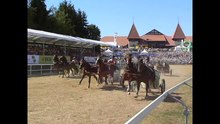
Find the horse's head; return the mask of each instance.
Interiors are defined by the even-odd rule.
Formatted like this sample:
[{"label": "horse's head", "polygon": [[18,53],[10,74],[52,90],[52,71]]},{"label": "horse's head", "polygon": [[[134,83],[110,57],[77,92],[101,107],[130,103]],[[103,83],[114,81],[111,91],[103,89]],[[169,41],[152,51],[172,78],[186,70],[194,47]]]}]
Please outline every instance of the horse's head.
[{"label": "horse's head", "polygon": [[86,70],[92,67],[90,65],[85,59],[82,59],[80,62],[80,69],[84,68]]},{"label": "horse's head", "polygon": [[95,64],[98,65],[104,64],[103,63],[103,59],[102,61],[101,57],[98,57]]}]

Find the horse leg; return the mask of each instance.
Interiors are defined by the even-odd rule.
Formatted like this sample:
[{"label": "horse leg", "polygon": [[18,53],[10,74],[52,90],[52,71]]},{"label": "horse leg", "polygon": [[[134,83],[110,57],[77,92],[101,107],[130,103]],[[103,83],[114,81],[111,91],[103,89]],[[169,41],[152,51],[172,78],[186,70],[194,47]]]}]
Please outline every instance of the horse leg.
[{"label": "horse leg", "polygon": [[74,76],[74,72],[72,68],[70,68],[70,70],[72,74],[72,76]]},{"label": "horse leg", "polygon": [[64,78],[65,72],[64,68],[62,71],[63,73],[62,78]]},{"label": "horse leg", "polygon": [[89,80],[88,84],[89,82],[88,88],[90,88],[91,76],[90,74],[89,76]]},{"label": "horse leg", "polygon": [[97,82],[98,80],[98,79],[95,74],[91,75],[96,79]]},{"label": "horse leg", "polygon": [[96,80],[97,81],[97,85],[101,84],[100,83],[98,79],[95,75],[95,73],[93,76]]},{"label": "horse leg", "polygon": [[85,76],[85,75],[84,73],[79,83],[79,85],[80,85]]},{"label": "horse leg", "polygon": [[99,80],[101,84],[103,83],[102,80],[103,76],[102,78],[102,75],[99,75]]},{"label": "horse leg", "polygon": [[[146,87],[148,87],[148,92],[151,92],[151,90],[150,86],[151,80],[146,83]],[[152,82],[154,86],[154,84],[156,83]],[[156,86],[155,87],[156,89]]]},{"label": "horse leg", "polygon": [[105,76],[105,84],[108,85],[107,78],[108,78],[106,74]]},{"label": "horse leg", "polygon": [[65,68],[63,71],[63,77],[68,77],[66,76],[67,74],[67,70]]},{"label": "horse leg", "polygon": [[66,69],[67,75],[69,76],[67,76],[69,79],[70,70],[71,69]]},{"label": "horse leg", "polygon": [[120,81],[120,85],[124,88],[125,88],[124,83],[124,73],[121,77]]},{"label": "horse leg", "polygon": [[149,88],[150,89],[149,81],[147,82],[146,83],[146,92],[145,99],[147,99],[148,93]]},{"label": "horse leg", "polygon": [[75,66],[74,71],[76,75],[79,74],[79,71],[77,67],[76,68]]},{"label": "horse leg", "polygon": [[61,70],[60,67],[57,71],[58,73],[58,77],[60,77],[61,73],[60,75]]},{"label": "horse leg", "polygon": [[139,90],[140,90],[140,86],[141,82],[139,81],[137,81],[137,87],[136,85],[137,89],[135,98],[139,97],[138,96]]},{"label": "horse leg", "polygon": [[110,79],[112,86],[113,84],[113,75],[115,74],[110,74]]},{"label": "horse leg", "polygon": [[128,88],[127,89],[128,95],[130,95],[131,83],[131,81],[128,81]]}]

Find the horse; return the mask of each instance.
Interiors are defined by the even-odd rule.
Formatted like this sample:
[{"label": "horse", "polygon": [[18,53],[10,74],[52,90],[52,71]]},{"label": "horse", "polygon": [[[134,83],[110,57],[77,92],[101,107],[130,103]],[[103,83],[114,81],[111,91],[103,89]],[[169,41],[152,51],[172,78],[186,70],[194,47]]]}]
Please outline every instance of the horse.
[{"label": "horse", "polygon": [[109,79],[108,77],[109,83],[110,81],[113,86],[114,77],[114,73],[116,70],[120,70],[119,71],[121,70],[117,67],[116,62],[112,61],[114,60],[109,60],[107,63],[109,67]]},{"label": "horse", "polygon": [[58,72],[60,78],[61,72],[63,74],[62,77],[62,78],[66,75],[64,74],[68,74],[68,78],[71,70],[72,73],[74,77],[73,70],[74,69],[75,74],[78,74],[79,72],[78,67],[74,61],[73,61],[69,63],[65,63],[65,64],[61,62],[55,62],[53,66],[53,69],[56,69]]},{"label": "horse", "polygon": [[102,83],[103,76],[105,79],[105,84],[109,84],[107,82],[108,77],[110,76],[111,80],[110,78],[110,81],[113,86],[113,79],[114,71],[116,70],[116,66],[115,64],[105,63],[104,62],[99,56],[96,61],[96,65],[98,66],[98,72],[100,83]]},{"label": "horse", "polygon": [[163,65],[162,67],[163,69],[163,73],[169,73],[170,67],[168,63],[167,62],[163,62],[162,66]]},{"label": "horse", "polygon": [[163,63],[158,62],[156,66],[156,69],[164,74],[167,73],[171,72],[170,71],[170,67],[168,63],[166,62],[161,62]]},{"label": "horse", "polygon": [[[67,70],[68,75],[68,77],[71,70],[73,76],[77,74],[79,74],[79,67],[78,67],[76,62],[74,61],[70,61],[72,62],[69,62],[65,69]],[[73,70],[74,70],[74,71],[73,72]]]},{"label": "horse", "polygon": [[55,62],[53,66],[53,70],[57,71],[57,72],[60,78],[61,72],[63,74],[62,77],[63,78],[65,74],[65,70],[63,64],[62,63],[58,61],[59,62]]},{"label": "horse", "polygon": [[159,71],[161,71],[163,67],[163,65],[159,62],[157,62],[156,65],[156,69]]},{"label": "horse", "polygon": [[124,81],[128,80],[128,90],[127,90],[129,95],[130,95],[131,83],[131,81],[136,81],[137,83],[137,87],[136,96],[134,97],[138,97],[138,95],[140,87],[141,82],[144,82],[146,85],[146,94],[145,99],[146,99],[148,95],[148,91],[150,88],[150,83],[149,85],[150,81],[152,84],[155,80],[155,74],[154,69],[147,66],[143,63],[139,63],[135,64],[133,63],[129,63],[127,64],[134,65],[133,67],[131,66],[132,68],[125,69],[124,74],[123,72],[122,77],[120,83],[124,89],[125,85],[124,87]]},{"label": "horse", "polygon": [[109,67],[109,83],[110,81],[113,86],[114,79],[113,81],[114,77],[114,73],[116,70],[120,70],[119,69],[116,65],[116,64],[111,63],[107,63]]},{"label": "horse", "polygon": [[93,76],[96,80],[97,82],[98,80],[96,76],[96,75],[98,71],[98,67],[92,67],[88,62],[83,59],[82,59],[80,63],[80,69],[82,70],[83,68],[83,72],[82,77],[79,83],[79,86],[86,75],[89,76],[89,79],[88,84],[89,82],[88,88],[90,88],[91,76]]}]

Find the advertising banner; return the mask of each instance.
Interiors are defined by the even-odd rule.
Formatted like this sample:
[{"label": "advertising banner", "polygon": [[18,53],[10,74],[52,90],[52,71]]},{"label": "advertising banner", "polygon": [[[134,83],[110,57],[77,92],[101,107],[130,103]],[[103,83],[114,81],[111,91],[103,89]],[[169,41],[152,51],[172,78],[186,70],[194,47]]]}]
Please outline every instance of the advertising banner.
[{"label": "advertising banner", "polygon": [[[28,64],[53,64],[53,56],[49,55],[28,55]],[[70,56],[66,56],[68,62],[70,62]],[[59,58],[62,56],[58,56]]]},{"label": "advertising banner", "polygon": [[41,55],[40,57],[39,64],[53,64],[53,56]]},{"label": "advertising banner", "polygon": [[28,64],[39,64],[39,55],[28,55]]}]

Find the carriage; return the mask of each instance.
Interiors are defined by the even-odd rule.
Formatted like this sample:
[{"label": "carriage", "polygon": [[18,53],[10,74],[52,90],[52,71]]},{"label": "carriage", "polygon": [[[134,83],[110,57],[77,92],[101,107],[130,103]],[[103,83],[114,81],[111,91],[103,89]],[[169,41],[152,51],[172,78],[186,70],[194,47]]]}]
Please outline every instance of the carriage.
[{"label": "carriage", "polygon": [[[165,83],[165,79],[160,79],[160,72],[158,70],[154,70],[155,72],[155,81],[152,83],[150,83],[150,89],[159,89],[162,95],[163,92],[165,92],[165,85],[166,87]],[[132,89],[131,87],[132,91],[136,91],[137,90],[136,87],[137,89],[136,84],[137,86],[136,81],[132,81],[132,85],[131,83],[132,87]],[[141,83],[141,86],[144,88],[147,86],[143,83]]]},{"label": "carriage", "polygon": [[170,67],[168,63],[167,62],[163,62],[163,63],[158,62],[156,66],[156,69],[160,72],[166,74],[164,73],[169,73],[171,77],[172,73],[172,69],[170,69]]},{"label": "carriage", "polygon": [[162,95],[163,92],[165,92],[165,85],[166,87],[165,83],[165,79],[160,79],[160,72],[156,70],[155,71],[155,81],[153,83],[149,83],[151,84],[150,87],[152,89],[160,89]]}]

